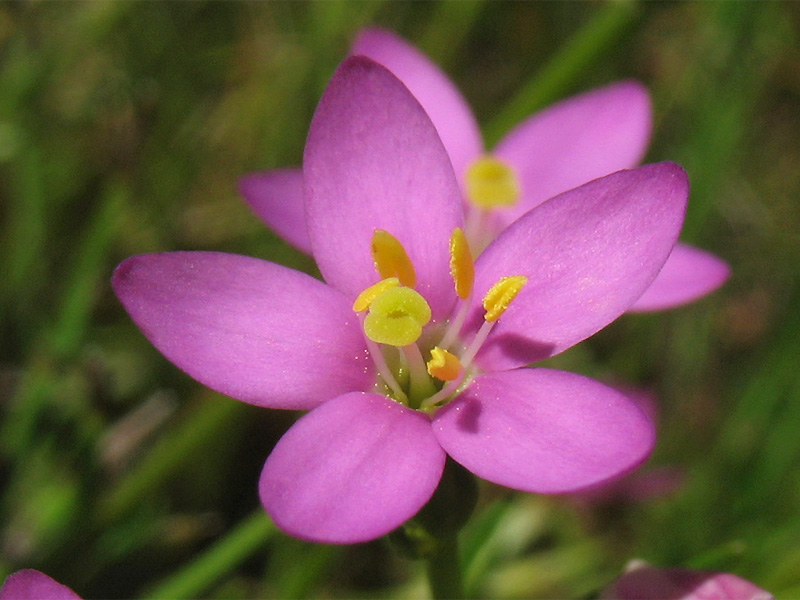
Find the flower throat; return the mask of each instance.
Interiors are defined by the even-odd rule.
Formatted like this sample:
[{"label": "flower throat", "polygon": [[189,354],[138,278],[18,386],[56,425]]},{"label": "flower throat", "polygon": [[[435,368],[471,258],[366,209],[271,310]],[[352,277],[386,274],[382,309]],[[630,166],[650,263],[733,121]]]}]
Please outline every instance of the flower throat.
[{"label": "flower throat", "polygon": [[443,324],[431,323],[431,309],[424,297],[415,290],[416,274],[412,263],[400,241],[385,230],[376,229],[372,237],[371,250],[376,269],[382,279],[361,292],[353,304],[353,309],[359,316],[370,353],[376,365],[379,377],[376,386],[380,392],[413,409],[430,412],[448,402],[455,394],[468,385],[474,373],[473,361],[495,323],[505,311],[527,282],[527,278],[520,275],[503,277],[488,291],[483,300],[484,322],[468,343],[464,343],[461,333],[472,298],[474,279],[474,261],[463,231],[456,227],[450,238],[450,270],[458,300],[450,318]]}]

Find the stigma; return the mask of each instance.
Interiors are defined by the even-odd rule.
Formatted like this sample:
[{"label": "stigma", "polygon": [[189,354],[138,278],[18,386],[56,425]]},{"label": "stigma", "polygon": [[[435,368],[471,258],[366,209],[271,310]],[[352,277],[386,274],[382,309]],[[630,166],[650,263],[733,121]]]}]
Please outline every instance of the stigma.
[{"label": "stigma", "polygon": [[397,347],[407,346],[416,342],[422,334],[423,328],[431,319],[431,310],[429,305],[419,293],[409,287],[390,287],[379,294],[371,303],[369,307],[369,312],[364,321],[364,330],[368,338],[377,343],[386,344]]}]

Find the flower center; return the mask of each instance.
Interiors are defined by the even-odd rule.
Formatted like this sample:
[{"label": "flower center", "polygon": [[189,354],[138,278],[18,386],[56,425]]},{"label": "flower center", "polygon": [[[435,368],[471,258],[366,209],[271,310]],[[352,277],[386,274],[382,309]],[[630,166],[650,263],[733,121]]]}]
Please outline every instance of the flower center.
[{"label": "flower center", "polygon": [[484,297],[485,321],[467,345],[462,329],[469,308],[474,280],[474,263],[464,232],[457,227],[450,238],[450,269],[458,301],[452,315],[443,323],[431,323],[431,308],[423,296],[415,290],[416,276],[413,265],[399,240],[386,231],[378,229],[373,234],[371,249],[376,269],[382,279],[361,292],[353,304],[353,310],[360,315],[366,342],[379,374],[377,389],[396,401],[418,410],[432,411],[450,400],[469,383],[475,372],[472,362],[498,318],[502,315],[526,283],[527,278],[519,275],[501,278]]},{"label": "flower center", "polygon": [[520,197],[520,187],[514,170],[507,164],[495,158],[487,156],[478,159],[469,166],[466,175],[466,192],[469,200],[475,205],[485,210],[496,208],[514,206]]}]

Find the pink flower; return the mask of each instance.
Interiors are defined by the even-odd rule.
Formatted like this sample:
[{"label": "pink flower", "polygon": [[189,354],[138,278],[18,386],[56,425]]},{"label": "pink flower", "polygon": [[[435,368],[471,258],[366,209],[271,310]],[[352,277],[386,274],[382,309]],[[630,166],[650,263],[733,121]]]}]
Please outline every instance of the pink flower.
[{"label": "pink flower", "polygon": [[118,297],[147,338],[172,362],[205,385],[239,400],[271,408],[310,410],[280,440],[266,462],[259,484],[261,501],[278,526],[294,536],[318,542],[351,543],[377,538],[406,522],[429,500],[441,479],[446,453],[478,476],[514,489],[542,493],[564,493],[594,486],[632,470],[646,458],[655,442],[651,422],[627,395],[580,375],[523,366],[550,357],[590,336],[626,311],[650,284],[670,254],[682,225],[688,193],[686,175],[678,165],[663,163],[615,173],[546,201],[505,229],[473,263],[460,232],[465,222],[461,195],[450,159],[429,116],[407,88],[385,68],[365,57],[351,57],[340,66],[323,95],[311,125],[304,156],[305,212],[310,245],[325,282],[260,259],[212,252],[177,252],[130,257],[117,268],[112,281]]},{"label": "pink flower", "polygon": [[0,589],[0,600],[82,600],[71,589],[57,582],[45,574],[33,569],[26,569],[15,572],[7,578]]},{"label": "pink flower", "polygon": [[[651,132],[651,106],[646,88],[634,81],[623,81],[568,99],[534,115],[519,125],[500,142],[489,157],[511,173],[518,189],[512,205],[479,206],[470,200],[469,177],[489,168],[489,178],[497,175],[496,165],[484,161],[487,157],[476,121],[463,97],[443,72],[418,50],[392,33],[378,29],[365,29],[357,38],[351,51],[371,58],[393,72],[415,96],[433,121],[451,160],[463,193],[467,235],[474,250],[481,250],[503,229],[549,198],[607,174],[636,166],[644,156]],[[700,249],[678,243],[654,282],[629,310],[634,311],[655,311],[679,306],[700,298],[720,287],[729,276],[729,267],[718,258]],[[311,242],[307,234],[302,195],[302,170],[288,168],[253,174],[240,181],[240,189],[253,210],[274,231],[300,250],[311,254]]]},{"label": "pink flower", "polygon": [[771,600],[773,595],[736,575],[705,571],[697,571],[681,568],[662,569],[646,566],[641,566],[626,573],[600,595],[603,600]]}]

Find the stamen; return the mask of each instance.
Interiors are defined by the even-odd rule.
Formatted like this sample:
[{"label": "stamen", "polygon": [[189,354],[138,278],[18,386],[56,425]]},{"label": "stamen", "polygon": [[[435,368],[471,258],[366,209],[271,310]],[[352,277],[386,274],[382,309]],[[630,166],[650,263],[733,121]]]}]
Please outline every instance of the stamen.
[{"label": "stamen", "polygon": [[383,279],[396,277],[403,286],[414,287],[416,283],[415,271],[410,259],[401,243],[387,231],[380,229],[376,229],[372,237],[371,250],[376,269]]},{"label": "stamen", "polygon": [[466,300],[470,296],[474,281],[474,261],[464,233],[461,228],[455,228],[450,239],[450,269],[454,281],[456,293],[462,300]]},{"label": "stamen", "polygon": [[527,281],[527,277],[519,275],[517,276],[503,277],[488,291],[483,301],[483,305],[486,312],[485,321],[473,338],[469,346],[461,356],[461,361],[465,368],[469,366],[487,339],[496,322],[519,293]]},{"label": "stamen", "polygon": [[519,275],[515,276],[503,277],[488,291],[483,301],[483,306],[486,311],[484,319],[488,322],[494,322],[502,315],[527,282],[527,277]]},{"label": "stamen", "polygon": [[422,335],[422,327],[431,320],[431,308],[421,295],[409,287],[393,287],[384,291],[372,300],[369,313],[364,320],[364,331],[368,338],[376,342],[401,347],[414,343]]},{"label": "stamen", "polygon": [[391,277],[382,280],[370,286],[360,293],[353,305],[353,310],[358,313],[362,312],[368,309],[375,298],[388,289],[399,286],[399,279],[395,277]]},{"label": "stamen", "polygon": [[474,261],[464,231],[460,228],[455,228],[450,239],[450,269],[454,282],[456,293],[462,301],[455,316],[450,320],[444,335],[439,345],[442,349],[447,349],[456,338],[465,320],[468,310],[468,301],[472,292],[474,281]]},{"label": "stamen", "polygon": [[[377,368],[381,378],[394,394],[396,399],[402,403],[408,405],[408,400],[407,396],[402,390],[397,380],[393,375],[391,370],[388,366],[379,346],[367,337],[365,340],[367,344],[367,348]],[[359,315],[363,328],[364,319],[364,315]]]},{"label": "stamen", "polygon": [[443,349],[448,349],[456,339],[466,319],[466,317],[469,311],[469,303],[465,302],[462,302],[455,317],[449,322],[444,335],[439,343],[439,347]]},{"label": "stamen", "polygon": [[520,195],[520,187],[513,169],[502,161],[488,156],[479,159],[472,163],[467,171],[466,178],[467,195],[470,201],[484,209],[513,206],[517,202]]},{"label": "stamen", "polygon": [[457,357],[449,352],[438,347],[434,347],[431,351],[431,359],[427,363],[427,371],[431,376],[444,381],[451,381],[457,378],[462,369],[461,363]]},{"label": "stamen", "polygon": [[461,357],[462,365],[469,366],[486,340],[495,322],[488,321],[484,321],[481,327],[473,338],[469,346],[462,355]]}]

